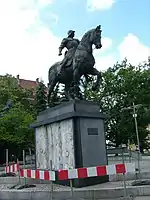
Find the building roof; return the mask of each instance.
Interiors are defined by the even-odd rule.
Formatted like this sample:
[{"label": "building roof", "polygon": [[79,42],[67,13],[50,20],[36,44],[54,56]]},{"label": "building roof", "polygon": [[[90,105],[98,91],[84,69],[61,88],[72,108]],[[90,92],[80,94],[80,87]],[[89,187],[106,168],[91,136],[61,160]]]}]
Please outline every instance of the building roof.
[{"label": "building roof", "polygon": [[[32,80],[22,79],[18,76],[20,75],[17,75],[16,78],[17,81],[19,86],[24,89],[30,89],[34,90],[34,93],[39,83],[39,78],[38,78],[34,81]],[[48,92],[48,88],[46,86],[46,92]],[[0,75],[0,77],[5,77],[2,75]]]},{"label": "building roof", "polygon": [[[23,79],[18,78],[20,79],[17,78],[19,86],[24,89],[30,89],[34,90],[34,94],[39,83],[39,79],[37,77],[36,81]],[[48,93],[48,89],[46,86],[45,91],[47,93]]]},{"label": "building roof", "polygon": [[36,88],[38,85],[37,81],[27,80],[23,79],[19,79],[19,84],[22,88],[27,89],[36,89]]}]

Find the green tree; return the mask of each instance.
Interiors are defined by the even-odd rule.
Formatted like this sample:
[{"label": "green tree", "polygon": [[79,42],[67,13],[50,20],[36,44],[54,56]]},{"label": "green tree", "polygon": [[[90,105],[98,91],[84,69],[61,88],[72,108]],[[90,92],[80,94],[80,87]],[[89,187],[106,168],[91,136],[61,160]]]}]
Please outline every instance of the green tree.
[{"label": "green tree", "polygon": [[126,59],[119,63],[118,63],[103,73],[103,82],[98,91],[94,93],[91,89],[91,85],[88,85],[86,89],[86,98],[94,100],[100,104],[102,112],[106,113],[110,117],[106,121],[106,135],[107,139],[113,142],[118,146],[122,143],[127,144],[129,138],[133,142],[137,143],[136,140],[135,127],[134,120],[132,115],[133,111],[125,110],[127,111],[122,111],[122,109],[127,107],[132,106],[133,102],[136,104],[143,104],[137,111],[138,115],[137,117],[140,140],[142,146],[146,147],[147,143],[146,139],[148,134],[149,134],[146,128],[150,122],[150,113],[148,107],[150,100],[150,76],[149,63],[137,66],[134,66],[128,63]]},{"label": "green tree", "polygon": [[[8,148],[10,153],[14,153],[18,156],[21,151],[21,149],[25,149],[34,145],[34,130],[30,129],[30,124],[33,123],[34,119],[33,105],[30,101],[30,97],[32,96],[32,91],[23,89],[19,86],[17,81],[16,78],[12,77],[13,76],[6,74],[8,75],[2,76],[0,78],[0,114],[1,112],[0,121],[0,150],[1,158],[3,158],[5,149]],[[11,108],[6,111],[2,109],[6,106],[6,105],[8,101],[8,100],[12,100],[13,104]]]},{"label": "green tree", "polygon": [[3,109],[7,102],[7,101],[11,99],[12,100],[14,104],[18,102],[20,102],[24,107],[24,108],[30,112],[33,112],[33,106],[30,101],[30,97],[32,96],[32,91],[27,89],[23,89],[19,86],[16,78],[8,74],[4,76],[1,76],[0,79],[0,110]]},{"label": "green tree", "polygon": [[34,119],[33,115],[24,109],[24,107],[20,104],[22,103],[16,103],[8,112],[4,113],[2,117],[0,119],[0,140],[1,144],[5,145],[6,148],[6,145],[9,149],[10,150],[17,155],[20,153],[21,149],[26,149],[30,147],[33,147],[34,141],[34,135],[33,131],[30,127],[30,124],[33,123]]},{"label": "green tree", "polygon": [[59,90],[59,84],[57,84],[54,89],[52,93],[51,94],[49,102],[49,107],[53,107],[60,104],[61,100],[61,98],[64,98],[62,97],[61,96],[61,92]]},{"label": "green tree", "polygon": [[36,110],[37,114],[42,111],[46,109],[47,105],[47,98],[46,87],[42,81],[40,82],[39,82],[36,92]]}]

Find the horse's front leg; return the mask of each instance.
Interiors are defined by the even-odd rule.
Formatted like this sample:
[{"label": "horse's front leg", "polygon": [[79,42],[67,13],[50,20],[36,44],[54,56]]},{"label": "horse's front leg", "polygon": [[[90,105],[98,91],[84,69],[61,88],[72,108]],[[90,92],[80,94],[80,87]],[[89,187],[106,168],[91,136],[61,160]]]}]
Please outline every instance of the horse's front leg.
[{"label": "horse's front leg", "polygon": [[72,90],[71,85],[72,84],[65,84],[65,95],[67,99],[68,100],[72,100],[73,98],[72,97],[72,93],[71,88]]},{"label": "horse's front leg", "polygon": [[78,98],[76,99],[80,98],[79,84],[81,76],[81,74],[78,67],[79,64],[77,63],[75,63],[73,67],[73,71],[74,69],[73,74],[73,82],[74,94],[74,98]]},{"label": "horse's front leg", "polygon": [[102,77],[101,72],[100,72],[95,68],[93,68],[92,72],[91,70],[91,75],[97,76],[97,79],[95,84],[93,85],[92,90],[95,90],[93,91],[97,90],[100,85],[100,84],[102,81]]},{"label": "horse's front leg", "polygon": [[53,91],[57,82],[55,79],[53,80],[49,83],[48,91],[47,102],[49,106],[50,103],[50,98]]}]

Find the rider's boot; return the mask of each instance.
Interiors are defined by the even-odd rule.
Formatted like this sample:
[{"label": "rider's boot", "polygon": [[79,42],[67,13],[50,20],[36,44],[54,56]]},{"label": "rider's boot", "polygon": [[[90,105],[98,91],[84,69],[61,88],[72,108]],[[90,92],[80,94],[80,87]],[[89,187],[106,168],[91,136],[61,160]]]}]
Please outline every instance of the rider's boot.
[{"label": "rider's boot", "polygon": [[64,70],[65,65],[66,63],[66,59],[64,59],[62,63],[60,65],[60,71],[58,72],[58,76],[60,76]]},{"label": "rider's boot", "polygon": [[63,62],[60,66],[60,71],[59,69],[58,75],[59,77],[62,73],[63,69]]}]

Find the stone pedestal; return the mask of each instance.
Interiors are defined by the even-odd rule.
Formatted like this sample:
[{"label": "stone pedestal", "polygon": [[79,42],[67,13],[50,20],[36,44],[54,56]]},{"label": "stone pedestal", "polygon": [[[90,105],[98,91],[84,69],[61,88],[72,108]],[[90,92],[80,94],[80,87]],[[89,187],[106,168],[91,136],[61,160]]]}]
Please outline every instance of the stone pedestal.
[{"label": "stone pedestal", "polygon": [[[50,108],[40,113],[35,123],[30,126],[35,128],[36,157],[36,167],[39,169],[50,169],[50,160],[52,160],[52,166],[54,170],[75,168],[84,167],[88,167],[100,165],[107,165],[106,146],[104,128],[104,122],[105,116],[99,112],[99,107],[96,103],[87,101],[74,100],[64,103],[53,108]],[[85,185],[89,185],[93,184],[107,181],[109,177],[95,177],[95,178],[76,180],[74,182],[74,186],[79,187]]]}]

